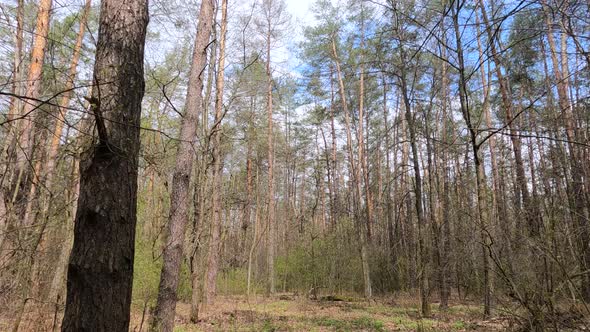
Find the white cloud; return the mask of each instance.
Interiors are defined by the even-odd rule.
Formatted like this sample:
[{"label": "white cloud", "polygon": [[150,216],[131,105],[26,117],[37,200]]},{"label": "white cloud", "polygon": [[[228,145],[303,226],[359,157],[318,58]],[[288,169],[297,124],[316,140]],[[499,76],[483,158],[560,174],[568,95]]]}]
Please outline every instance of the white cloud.
[{"label": "white cloud", "polygon": [[294,23],[299,26],[300,25],[307,25],[313,22],[313,15],[310,10],[311,4],[316,0],[286,0],[287,5],[289,9],[289,12],[293,15]]}]

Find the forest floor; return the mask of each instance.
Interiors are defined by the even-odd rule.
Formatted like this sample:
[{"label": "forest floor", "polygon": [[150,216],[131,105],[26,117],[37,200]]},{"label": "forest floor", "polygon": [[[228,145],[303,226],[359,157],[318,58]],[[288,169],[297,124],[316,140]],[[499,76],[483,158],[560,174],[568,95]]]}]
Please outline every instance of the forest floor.
[{"label": "forest floor", "polygon": [[[450,331],[528,331],[519,324],[514,316],[502,313],[506,311],[499,308],[495,309],[495,316],[487,320],[483,319],[481,304],[467,301],[453,301],[448,309],[443,311],[438,309],[438,303],[431,303],[432,314],[427,318],[421,318],[419,314],[417,296],[396,296],[395,300],[382,298],[369,302],[361,298],[346,297],[312,300],[305,297],[284,294],[271,297],[255,296],[219,296],[214,304],[202,314],[198,323],[194,324],[189,321],[190,303],[178,303],[174,332],[221,331],[254,331],[258,332],[299,331],[313,331],[320,332],[335,331],[346,332],[363,331],[370,332],[393,331],[441,332]],[[34,332],[57,331],[64,311],[48,308],[40,311],[37,306],[25,315],[19,331]],[[130,331],[135,332],[147,331],[148,320],[146,307],[134,303],[132,309]],[[562,331],[590,331],[590,319],[569,314],[565,310],[560,317],[566,323],[567,319],[571,320],[567,328],[552,329]],[[14,316],[0,309],[0,332],[12,330]]]},{"label": "forest floor", "polygon": [[[398,299],[394,302],[382,300],[368,302],[362,299],[344,297],[330,300],[310,300],[306,298],[287,295],[279,295],[271,298],[261,297],[220,297],[212,307],[200,317],[199,323],[193,324],[189,322],[190,304],[178,303],[175,332],[212,331],[359,331],[504,331],[509,329],[513,321],[508,317],[498,317],[488,320],[483,320],[481,306],[465,303],[455,303],[446,311],[439,311],[436,303],[432,305],[432,315],[428,318],[420,318],[416,301],[409,299]],[[134,311],[130,330],[140,331],[142,317],[141,307]]]}]

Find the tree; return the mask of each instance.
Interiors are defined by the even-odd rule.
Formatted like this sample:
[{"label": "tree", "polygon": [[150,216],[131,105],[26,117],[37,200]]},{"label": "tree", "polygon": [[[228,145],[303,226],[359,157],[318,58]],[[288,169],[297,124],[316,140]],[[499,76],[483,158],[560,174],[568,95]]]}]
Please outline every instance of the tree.
[{"label": "tree", "polygon": [[193,145],[197,129],[197,119],[203,111],[203,98],[202,94],[203,84],[203,72],[205,67],[207,51],[211,34],[214,15],[214,5],[212,0],[206,0],[201,3],[197,27],[197,34],[194,46],[186,98],[185,113],[182,120],[171,191],[171,203],[168,223],[166,230],[167,236],[163,254],[163,263],[157,301],[151,323],[151,329],[157,331],[172,331],[174,323],[177,289],[185,236],[185,228],[188,221],[190,201],[189,187],[194,158]]},{"label": "tree", "polygon": [[222,208],[221,199],[223,167],[221,147],[222,121],[224,116],[223,111],[224,74],[225,68],[225,51],[227,27],[227,0],[222,0],[221,9],[222,13],[221,24],[221,32],[219,47],[219,56],[216,79],[215,104],[215,112],[214,123],[212,128],[213,142],[213,200],[211,232],[208,255],[204,303],[208,305],[213,302],[216,292],[216,279],[218,270],[222,216]]},{"label": "tree", "polygon": [[132,0],[125,2],[126,10],[121,10],[121,3],[115,0],[103,0],[101,6],[100,23],[93,80],[95,85],[90,101],[96,124],[98,138],[80,161],[80,191],[75,223],[73,247],[68,267],[67,280],[67,300],[62,326],[62,331],[127,331],[129,327],[135,239],[140,116],[144,87],[143,69],[144,45],[148,20],[148,8],[146,0]]},{"label": "tree", "polygon": [[274,139],[273,129],[274,125],[273,116],[273,78],[271,68],[271,44],[275,39],[279,38],[290,18],[286,11],[286,3],[282,0],[262,0],[261,6],[262,14],[260,26],[264,31],[266,46],[267,103],[267,127],[268,163],[268,189],[267,206],[268,252],[268,291],[271,295],[275,293],[275,273],[274,269],[275,261],[277,227],[275,217],[274,165]]}]

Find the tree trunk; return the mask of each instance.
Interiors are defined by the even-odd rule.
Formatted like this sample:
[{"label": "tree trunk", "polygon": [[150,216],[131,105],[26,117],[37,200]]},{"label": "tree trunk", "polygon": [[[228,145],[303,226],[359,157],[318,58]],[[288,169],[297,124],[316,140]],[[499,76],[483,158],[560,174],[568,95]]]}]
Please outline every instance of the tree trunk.
[{"label": "tree trunk", "polygon": [[12,183],[15,183],[13,197],[16,197],[20,189],[22,183],[26,183],[28,171],[24,170],[28,167],[27,163],[32,160],[33,142],[33,130],[38,107],[33,100],[39,98],[41,92],[42,72],[49,29],[52,0],[41,0],[38,9],[34,38],[31,54],[31,58],[27,80],[25,96],[28,100],[25,102],[20,115],[24,118],[19,122],[18,137],[19,148],[16,153],[17,159],[17,166],[15,174],[16,178]]},{"label": "tree trunk", "polygon": [[[364,78],[364,67],[363,63],[364,41],[364,17],[361,18],[361,26],[360,57],[359,61],[360,65],[359,82],[359,110],[357,134],[358,140],[358,154],[359,166],[356,171],[362,173],[356,176],[360,181],[361,177],[364,184],[366,219],[366,226],[367,242],[371,242],[371,226],[373,215],[371,199],[369,187],[369,178],[367,162],[364,151],[365,150],[364,133],[363,127],[364,127]],[[361,16],[363,16],[363,6],[361,1]]]},{"label": "tree trunk", "polygon": [[[67,298],[62,331],[127,331],[129,327],[134,254],[137,199],[138,156],[140,143],[139,130],[144,83],[143,72],[144,46],[148,16],[147,0],[130,0],[125,3],[126,10],[121,10],[121,2],[114,0],[103,0],[101,6],[101,13],[94,71],[94,81],[97,86],[93,91],[91,106],[96,118],[99,138],[92,151],[83,156],[80,163],[80,190],[76,215],[73,247],[68,267]],[[117,122],[103,122],[107,119],[117,119]]]},{"label": "tree trunk", "polygon": [[362,191],[360,173],[360,159],[358,164],[354,161],[353,146],[350,118],[346,101],[346,96],[338,54],[336,50],[336,44],[333,35],[331,43],[333,60],[335,64],[343,112],[345,117],[346,136],[348,156],[350,168],[350,173],[352,174],[353,192],[353,197],[354,215],[359,234],[361,249],[361,260],[364,283],[364,293],[366,298],[370,299],[372,296],[372,288],[370,276],[370,271],[369,267],[367,242],[365,228],[366,223],[362,223],[361,203]]},{"label": "tree trunk", "polygon": [[267,24],[266,47],[266,64],[267,86],[267,126],[268,130],[267,135],[268,157],[268,200],[267,204],[268,242],[268,293],[275,294],[275,278],[274,274],[275,248],[276,227],[274,217],[275,212],[274,181],[274,156],[273,133],[273,102],[272,89],[271,56],[271,45],[272,27],[269,17]]},{"label": "tree trunk", "polygon": [[[383,118],[385,142],[384,152],[385,156],[385,211],[384,215],[387,228],[387,236],[391,266],[393,273],[393,281],[396,288],[399,282],[399,277],[397,269],[398,260],[395,243],[395,238],[397,235],[394,228],[393,206],[391,184],[392,183],[391,176],[390,144],[390,130],[392,129],[389,124],[388,108],[387,99],[388,86],[384,75],[382,78],[383,92]],[[394,163],[394,170],[395,168],[395,161]]]},{"label": "tree trunk", "polygon": [[415,207],[418,220],[418,247],[419,265],[420,269],[419,274],[419,285],[421,309],[422,316],[427,317],[430,315],[430,309],[428,297],[427,281],[428,275],[427,267],[428,263],[428,257],[426,253],[425,242],[425,231],[426,221],[424,215],[422,200],[422,180],[420,171],[416,134],[414,115],[412,114],[411,105],[407,89],[405,71],[403,68],[400,76],[400,81],[405,110],[405,117],[407,124],[409,135],[413,166],[414,176]]},{"label": "tree trunk", "polygon": [[490,249],[490,240],[488,234],[488,224],[489,224],[487,211],[485,174],[480,149],[481,145],[478,141],[479,130],[472,121],[467,88],[467,80],[465,76],[465,70],[464,57],[460,34],[461,34],[458,21],[462,4],[456,3],[457,8],[453,8],[453,21],[457,54],[459,75],[459,91],[461,111],[463,117],[468,127],[476,174],[477,207],[479,223],[482,254],[484,296],[484,308],[483,312],[485,317],[491,316],[491,297],[492,293],[489,261]]},{"label": "tree trunk", "polygon": [[[49,189],[49,197],[45,197],[42,192],[38,193],[41,200],[41,210],[39,215],[41,227],[39,232],[41,232],[39,246],[33,250],[43,253],[47,246],[43,233],[49,220],[48,214],[52,200],[52,191],[54,175],[57,162],[58,149],[60,144],[63,129],[66,122],[66,115],[73,91],[77,71],[77,67],[86,26],[86,23],[91,4],[91,0],[86,0],[79,23],[79,31],[73,53],[68,75],[68,79],[63,89],[65,92],[60,101],[56,122],[44,165],[41,169],[42,160],[37,160],[36,167],[40,170],[39,174],[40,180],[45,182],[43,187]],[[29,225],[33,222],[30,219],[33,215],[30,207],[26,209],[24,221],[25,225]],[[33,266],[33,276],[39,276],[39,259],[35,259]],[[41,280],[37,278],[38,282],[34,284],[34,288],[32,294],[38,294],[40,287],[42,289]],[[34,201],[34,195],[30,195],[28,204]],[[36,184],[31,187],[36,189]],[[54,299],[49,298],[50,301]]]},{"label": "tree trunk", "polygon": [[[440,309],[447,309],[450,295],[451,295],[450,278],[450,260],[449,260],[451,248],[450,209],[452,209],[450,201],[450,190],[448,152],[444,146],[442,152],[442,194],[442,211],[442,237],[440,283]],[[448,144],[449,139],[448,119],[449,78],[448,73],[448,64],[444,60],[442,63],[441,93],[442,103],[442,133],[441,137],[444,144]],[[446,49],[441,47],[441,58],[446,60]]]},{"label": "tree trunk", "polygon": [[212,304],[216,293],[216,281],[218,266],[222,217],[221,195],[222,185],[222,172],[221,133],[222,129],[221,124],[223,116],[223,100],[224,78],[225,56],[225,47],[227,24],[227,0],[222,0],[222,11],[221,32],[219,50],[219,57],[217,69],[215,105],[215,120],[212,130],[214,143],[213,150],[213,200],[211,235],[209,243],[206,280],[204,304],[208,305]]},{"label": "tree trunk", "polygon": [[166,232],[167,238],[163,253],[163,264],[161,274],[157,301],[151,323],[151,330],[168,332],[173,330],[179,275],[182,258],[186,224],[188,220],[190,194],[189,189],[191,173],[194,159],[193,144],[197,129],[197,120],[204,107],[202,94],[203,84],[202,74],[205,67],[207,50],[211,34],[214,12],[214,4],[212,0],[204,0],[201,4],[197,28],[197,32],[190,71],[186,100],[185,113],[181,123],[180,142],[178,147],[171,191],[171,201],[169,219]]},{"label": "tree trunk", "polygon": [[[53,304],[59,304],[61,299],[63,288],[66,278],[65,272],[72,247],[72,240],[74,220],[70,219],[64,225],[65,240],[61,245],[59,257],[50,287],[48,297],[49,302]],[[72,180],[74,187],[71,193],[72,197],[71,201],[74,202],[72,209],[72,215],[75,216],[76,212],[80,186],[79,175],[79,157],[75,156],[73,161]]]},{"label": "tree trunk", "polygon": [[[91,6],[91,0],[86,0],[79,22],[79,30],[73,52],[68,74],[68,78],[63,89],[64,93],[60,101],[56,122],[47,155],[46,164],[43,172],[46,174],[45,185],[47,188],[51,189],[53,183],[54,171],[56,164],[58,150],[63,130],[66,123],[66,116],[75,85],[78,63],[80,55],[88,17]],[[41,216],[46,216],[48,204],[44,206]]]},{"label": "tree trunk", "polygon": [[15,141],[18,137],[17,126],[12,122],[18,115],[22,106],[22,101],[17,96],[22,95],[23,79],[22,61],[23,41],[24,0],[17,0],[16,30],[14,36],[14,42],[13,76],[12,92],[14,95],[11,99],[10,108],[6,117],[7,122],[5,131],[4,140],[0,147],[0,229],[0,252],[2,252],[3,244],[5,237],[5,229],[11,216],[8,213],[6,197],[11,195],[5,195],[9,192],[7,184],[11,178],[8,165],[12,159],[15,152],[14,146]]},{"label": "tree trunk", "polygon": [[[584,183],[584,174],[583,165],[580,161],[584,160],[583,154],[573,142],[577,140],[577,135],[574,115],[568,92],[567,84],[569,79],[563,69],[567,67],[562,55],[562,69],[560,69],[558,57],[558,52],[556,47],[552,29],[553,23],[550,10],[547,5],[546,1],[542,1],[545,17],[547,29],[547,38],[552,62],[553,72],[557,87],[559,107],[561,111],[567,140],[567,145],[569,152],[569,161],[571,169],[571,194],[570,205],[573,212],[573,217],[578,229],[576,233],[578,234],[577,239],[580,252],[579,253],[582,271],[590,269],[590,224],[588,220],[590,217],[590,213],[587,200],[585,196]],[[590,302],[590,275],[587,273],[582,276],[581,289],[582,297],[585,301]]]},{"label": "tree trunk", "polygon": [[483,5],[482,0],[479,0],[483,20],[489,40],[489,44],[493,60],[495,64],[495,69],[501,95],[503,109],[506,117],[506,123],[509,129],[512,146],[515,159],[516,173],[516,180],[524,209],[525,219],[527,223],[527,227],[530,235],[534,236],[538,236],[541,225],[539,223],[538,217],[531,200],[524,168],[524,164],[522,154],[522,144],[515,126],[515,118],[512,111],[513,107],[508,78],[503,75],[501,70],[502,66],[500,55],[497,50],[495,36],[489,23],[485,7]]}]

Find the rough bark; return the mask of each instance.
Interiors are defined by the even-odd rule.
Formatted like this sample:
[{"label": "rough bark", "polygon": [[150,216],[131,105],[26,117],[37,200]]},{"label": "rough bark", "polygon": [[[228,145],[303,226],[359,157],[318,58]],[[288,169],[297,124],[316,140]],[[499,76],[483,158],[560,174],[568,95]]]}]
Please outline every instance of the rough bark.
[{"label": "rough bark", "polygon": [[67,274],[67,301],[61,331],[128,331],[129,327],[133,272],[137,193],[138,157],[140,141],[139,132],[141,105],[145,87],[143,75],[144,44],[148,19],[148,5],[146,0],[130,0],[123,3],[116,0],[104,0],[101,4],[98,39],[94,72],[95,87],[91,99],[91,108],[95,116],[99,137],[92,149],[80,159],[80,190],[74,230],[74,241]]},{"label": "rough bark", "polygon": [[176,163],[172,179],[172,189],[169,220],[167,230],[167,238],[162,257],[163,263],[157,302],[151,324],[152,330],[169,332],[174,328],[174,317],[176,310],[176,291],[178,284],[183,249],[186,224],[188,220],[189,205],[189,189],[191,172],[194,158],[193,151],[193,142],[197,129],[197,120],[203,109],[203,99],[202,95],[203,85],[203,72],[207,58],[207,53],[213,20],[214,5],[212,0],[206,0],[201,3],[197,28],[197,33],[191,66],[186,99],[185,112],[181,126],[180,141],[176,155]]},{"label": "rough bark", "polygon": [[207,56],[207,50],[211,34],[214,15],[214,4],[212,0],[205,0],[201,4],[197,28],[197,32],[190,71],[184,116],[181,123],[180,142],[178,146],[171,190],[171,201],[169,219],[166,231],[167,237],[163,253],[163,264],[161,274],[157,301],[151,323],[151,329],[157,331],[172,331],[174,323],[179,275],[182,258],[186,224],[188,220],[190,194],[189,190],[191,173],[194,159],[193,144],[197,129],[197,120],[203,109],[203,99],[202,95],[203,83],[202,75],[205,67]]}]

